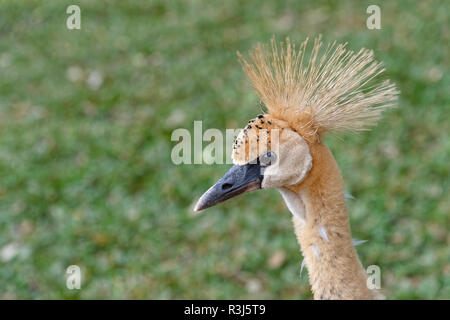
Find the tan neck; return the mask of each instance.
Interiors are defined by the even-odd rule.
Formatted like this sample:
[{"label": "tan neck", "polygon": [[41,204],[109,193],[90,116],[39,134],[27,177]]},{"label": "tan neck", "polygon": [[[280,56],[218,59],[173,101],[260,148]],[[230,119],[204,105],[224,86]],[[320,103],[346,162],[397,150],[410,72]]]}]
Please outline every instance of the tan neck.
[{"label": "tan neck", "polygon": [[330,151],[322,144],[315,144],[310,148],[313,159],[313,166],[309,175],[305,182],[293,188],[283,190],[282,194],[289,208],[293,214],[293,220],[296,235],[306,261],[310,282],[315,299],[375,299],[375,294],[367,288],[366,275],[353,246],[344,195],[342,178],[337,165]]}]

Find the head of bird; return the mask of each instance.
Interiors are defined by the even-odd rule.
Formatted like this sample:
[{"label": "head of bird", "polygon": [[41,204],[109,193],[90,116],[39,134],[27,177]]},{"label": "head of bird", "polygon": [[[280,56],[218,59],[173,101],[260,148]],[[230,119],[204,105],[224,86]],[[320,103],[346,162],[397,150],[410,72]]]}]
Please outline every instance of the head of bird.
[{"label": "head of bird", "polygon": [[241,194],[255,190],[264,189],[280,188],[298,185],[305,180],[312,166],[312,158],[308,143],[295,129],[291,128],[287,122],[277,119],[268,114],[257,117],[249,121],[247,125],[239,134],[234,142],[232,156],[234,164],[225,175],[201,196],[196,205],[194,210],[199,211],[210,207]]}]

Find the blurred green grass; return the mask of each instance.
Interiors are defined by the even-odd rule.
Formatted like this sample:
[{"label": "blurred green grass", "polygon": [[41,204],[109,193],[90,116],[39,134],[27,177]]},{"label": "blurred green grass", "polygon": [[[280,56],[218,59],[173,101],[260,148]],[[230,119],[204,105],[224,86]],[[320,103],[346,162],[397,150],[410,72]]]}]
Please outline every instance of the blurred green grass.
[{"label": "blurred green grass", "polygon": [[[371,31],[365,25],[367,1],[226,1],[220,4],[209,1],[76,1],[81,7],[82,30],[67,31],[65,10],[73,1],[1,1],[0,9],[0,298],[52,299],[63,298],[163,299],[167,298],[306,299],[311,297],[306,273],[298,277],[301,257],[287,209],[276,191],[255,192],[232,200],[195,217],[191,206],[204,191],[227,170],[227,165],[172,165],[170,133],[177,127],[192,129],[194,120],[203,120],[203,128],[239,128],[259,112],[259,105],[237,62],[236,51],[245,52],[258,42],[288,36],[296,42],[322,33],[325,40],[349,41],[349,48],[373,48],[377,59],[384,62],[388,75],[401,90],[399,108],[386,112],[383,120],[374,130],[357,135],[330,136],[326,140],[343,172],[347,188],[357,199],[348,202],[353,236],[370,241],[357,249],[364,266],[376,264],[381,267],[383,293],[390,299],[450,299],[449,198],[450,123],[450,53],[450,4],[446,1],[379,1],[383,29]],[[65,287],[65,269],[75,263],[83,270],[82,290],[72,292]]]}]

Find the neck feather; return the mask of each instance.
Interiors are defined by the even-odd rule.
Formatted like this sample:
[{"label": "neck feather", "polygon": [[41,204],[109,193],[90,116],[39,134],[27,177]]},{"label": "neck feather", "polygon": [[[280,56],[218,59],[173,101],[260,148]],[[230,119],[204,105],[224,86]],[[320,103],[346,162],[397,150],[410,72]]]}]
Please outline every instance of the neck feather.
[{"label": "neck feather", "polygon": [[307,179],[299,185],[288,189],[280,189],[281,193],[293,215],[294,226],[296,235],[304,256],[309,274],[309,279],[315,299],[374,299],[376,294],[367,288],[366,275],[353,246],[344,195],[342,178],[338,167],[330,151],[322,144],[316,144],[310,148],[313,159],[313,166]]}]

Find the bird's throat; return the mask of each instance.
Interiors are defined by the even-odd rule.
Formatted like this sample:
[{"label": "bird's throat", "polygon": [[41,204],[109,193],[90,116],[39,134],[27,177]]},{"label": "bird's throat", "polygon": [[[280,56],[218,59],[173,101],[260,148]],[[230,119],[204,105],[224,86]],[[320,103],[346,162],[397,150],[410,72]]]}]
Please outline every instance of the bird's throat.
[{"label": "bird's throat", "polygon": [[281,189],[280,192],[293,216],[294,229],[305,259],[309,275],[309,279],[315,299],[374,299],[374,294],[367,287],[366,274],[353,247],[344,194],[342,177],[331,153],[325,146],[321,145],[318,149],[312,149],[314,162],[308,180],[295,188]]}]

